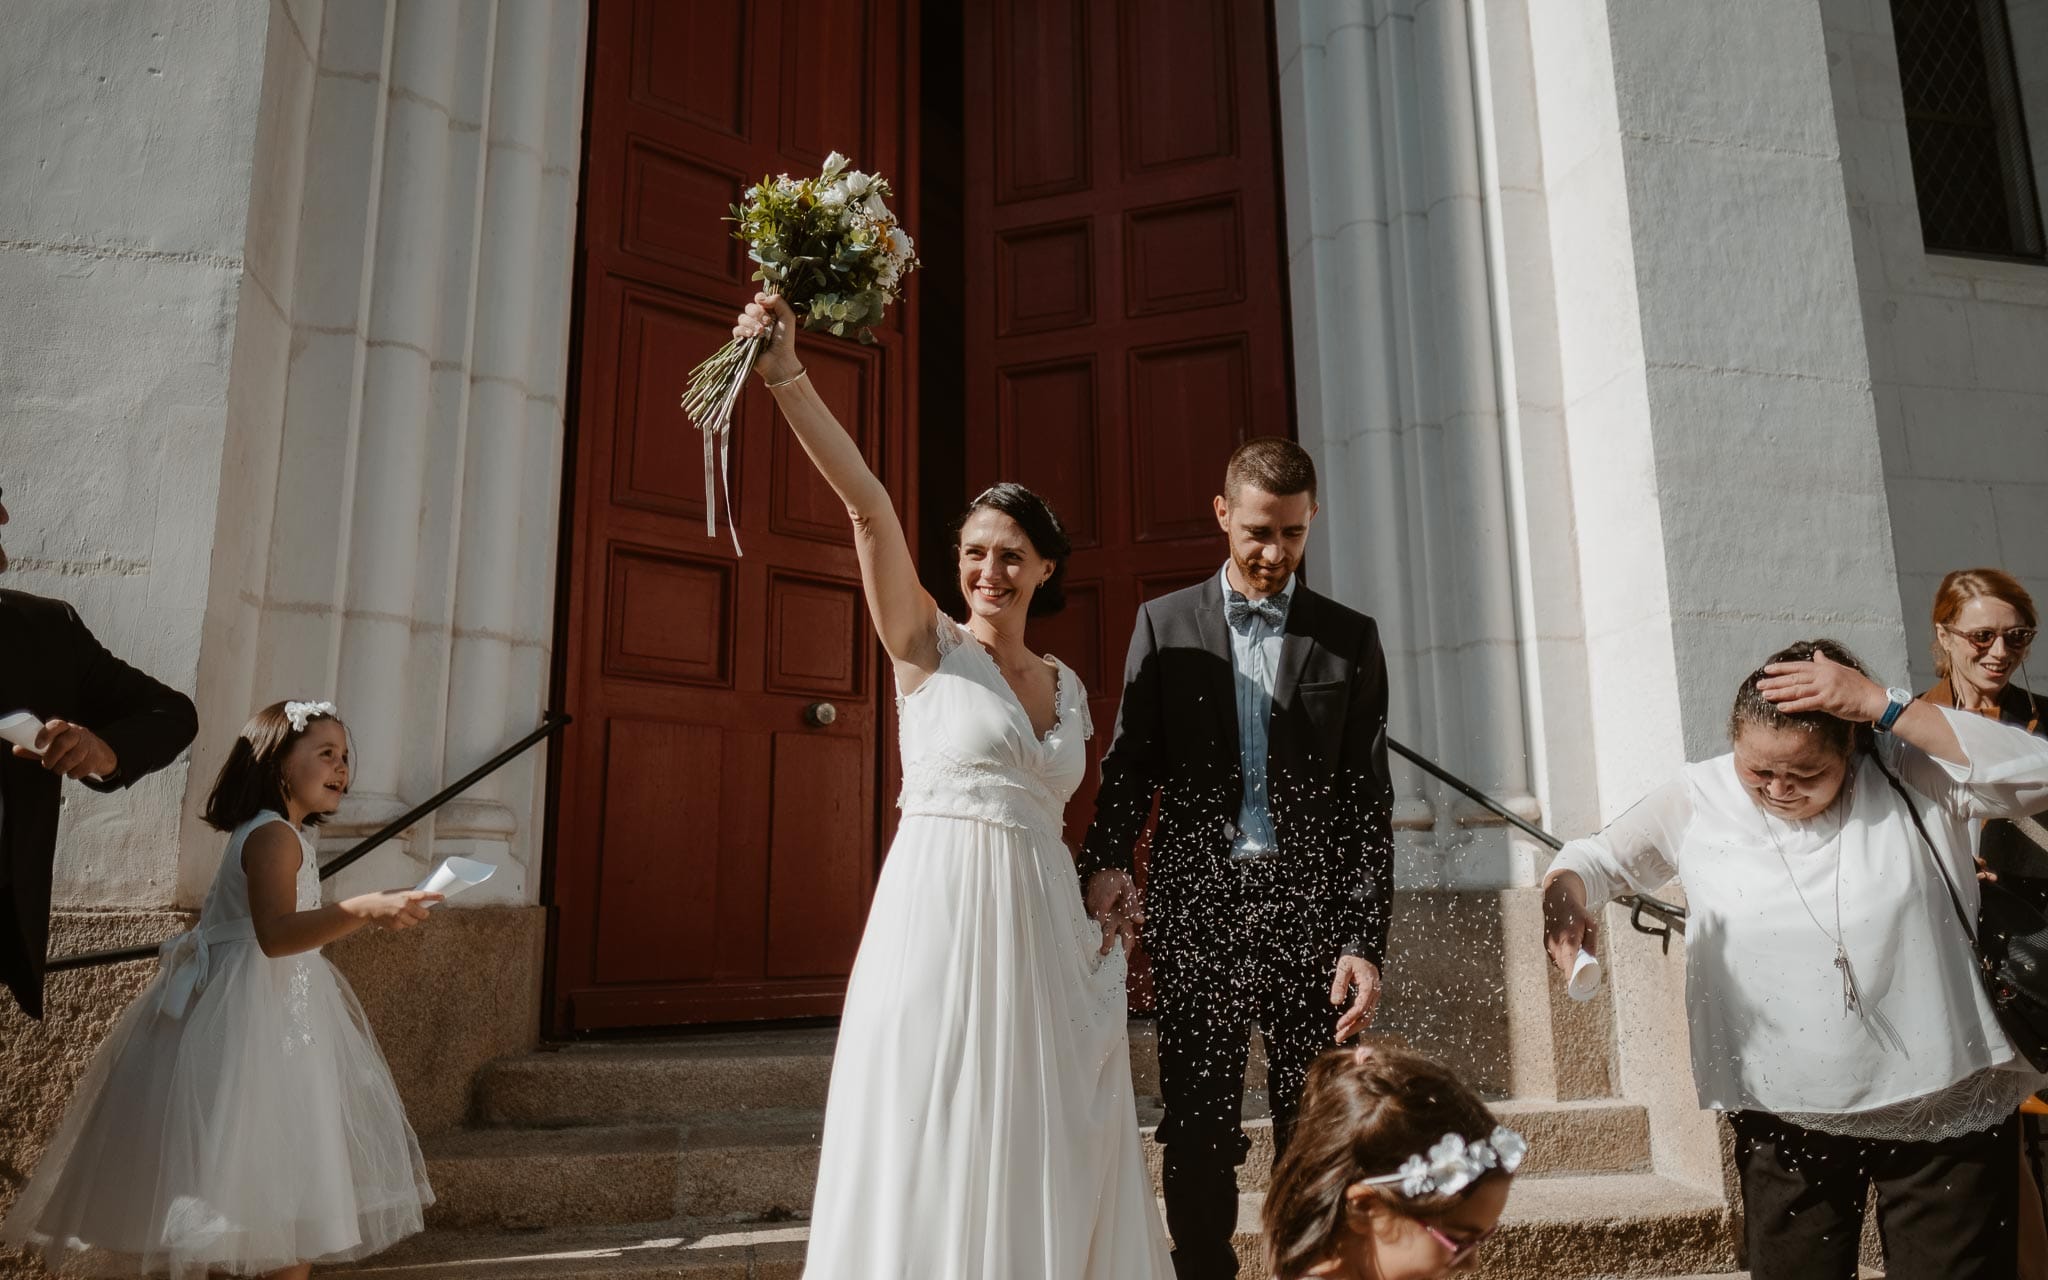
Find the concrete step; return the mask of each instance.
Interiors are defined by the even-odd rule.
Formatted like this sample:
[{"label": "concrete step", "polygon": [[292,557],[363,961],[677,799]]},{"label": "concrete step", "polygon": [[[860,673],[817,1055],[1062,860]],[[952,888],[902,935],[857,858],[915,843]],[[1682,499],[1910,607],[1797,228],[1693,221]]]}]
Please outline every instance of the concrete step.
[{"label": "concrete step", "polygon": [[440,1227],[518,1229],[661,1221],[683,1212],[707,1219],[776,1220],[808,1211],[818,1166],[821,1115],[814,1111],[764,1110],[743,1115],[708,1117],[687,1126],[625,1126],[560,1129],[475,1129],[442,1136],[426,1143],[429,1178],[438,1195],[427,1221]]},{"label": "concrete step", "polygon": [[427,1224],[437,1227],[515,1229],[664,1220],[674,1215],[681,1175],[680,1142],[675,1128],[637,1127],[591,1127],[558,1131],[466,1130],[430,1139],[423,1146],[436,1203],[427,1210]]},{"label": "concrete step", "polygon": [[[1714,1277],[1727,1280],[1734,1262],[1728,1214],[1716,1196],[1651,1175],[1609,1174],[1525,1179],[1515,1186],[1500,1235],[1484,1250],[1474,1276],[1492,1280],[1588,1280],[1597,1277]],[[544,1230],[484,1232],[435,1229],[361,1264],[332,1270],[363,1280],[597,1280],[601,1277],[677,1276],[695,1280],[798,1280],[808,1229],[802,1222],[718,1224],[692,1219],[671,1219],[640,1225],[557,1227]],[[1260,1195],[1241,1196],[1236,1241],[1245,1280],[1265,1280],[1259,1240]]]},{"label": "concrete step", "polygon": [[476,1084],[475,1116],[484,1125],[545,1128],[581,1125],[682,1123],[700,1116],[762,1109],[823,1108],[837,1032],[828,1028],[768,1029],[639,1042],[571,1044],[493,1062],[482,1070]]},{"label": "concrete step", "polygon": [[[478,1076],[474,1109],[477,1123],[489,1126],[550,1128],[589,1125],[682,1123],[699,1116],[764,1108],[823,1107],[829,1080],[837,1029],[826,1027],[717,1033],[648,1041],[564,1045],[491,1063]],[[1133,1019],[1129,1025],[1134,1090],[1143,1097],[1159,1094],[1155,1029],[1150,1019]],[[1264,1055],[1255,1037],[1248,1052],[1247,1089],[1256,1092],[1266,1088]]]},{"label": "concrete step", "polygon": [[[444,1226],[507,1228],[657,1221],[676,1213],[704,1220],[775,1220],[807,1212],[817,1174],[823,1115],[818,1109],[766,1108],[699,1116],[687,1124],[467,1130],[428,1142],[429,1175],[439,1197],[429,1220]],[[1502,1119],[1528,1136],[1532,1147],[1524,1172],[1531,1180],[1555,1174],[1624,1173],[1648,1170],[1650,1154],[1647,1120],[1642,1108],[1612,1101],[1568,1103],[1502,1103],[1496,1108]],[[1263,1192],[1270,1179],[1273,1129],[1262,1098],[1253,1094],[1246,1111],[1252,1152],[1238,1173],[1241,1193]],[[1156,1190],[1163,1153],[1155,1138],[1159,1107],[1148,1103],[1139,1110],[1141,1147]]]},{"label": "concrete step", "polygon": [[328,1274],[347,1275],[353,1280],[611,1280],[616,1277],[682,1277],[688,1280],[800,1280],[808,1232],[806,1223],[762,1224],[746,1227],[679,1220],[658,1223],[571,1227],[524,1231],[492,1232],[432,1229],[363,1262],[324,1269]]}]

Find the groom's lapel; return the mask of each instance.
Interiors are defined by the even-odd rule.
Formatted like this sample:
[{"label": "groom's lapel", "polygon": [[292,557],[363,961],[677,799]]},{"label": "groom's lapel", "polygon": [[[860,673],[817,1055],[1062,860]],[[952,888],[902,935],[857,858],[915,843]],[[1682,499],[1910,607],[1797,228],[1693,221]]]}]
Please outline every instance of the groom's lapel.
[{"label": "groom's lapel", "polygon": [[1223,739],[1234,753],[1241,752],[1237,711],[1234,664],[1225,617],[1220,575],[1212,575],[1197,604],[1196,626],[1204,648],[1216,662],[1207,665],[1219,675],[1201,696],[1213,704]]},{"label": "groom's lapel", "polygon": [[1305,584],[1297,582],[1289,608],[1279,664],[1275,673],[1274,704],[1276,710],[1294,705],[1296,701],[1295,695],[1315,643],[1310,633],[1319,599]]}]

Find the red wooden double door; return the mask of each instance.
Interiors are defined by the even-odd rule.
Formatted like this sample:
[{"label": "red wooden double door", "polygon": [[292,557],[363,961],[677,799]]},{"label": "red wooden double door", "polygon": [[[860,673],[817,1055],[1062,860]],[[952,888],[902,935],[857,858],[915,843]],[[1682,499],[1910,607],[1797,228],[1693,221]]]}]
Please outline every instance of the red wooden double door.
[{"label": "red wooden double door", "polygon": [[[1050,498],[1073,534],[1068,610],[1033,624],[1033,646],[1059,653],[1086,680],[1105,747],[1131,622],[1140,601],[1215,571],[1224,551],[1207,506],[1230,448],[1250,435],[1291,432],[1269,16],[1265,0],[956,0],[936,23],[915,0],[607,0],[594,10],[568,523],[562,702],[577,720],[562,742],[551,873],[551,1029],[564,1033],[837,1013],[890,829],[895,786],[892,682],[866,620],[846,516],[756,386],[740,399],[730,479],[744,555],[705,534],[702,444],[676,404],[687,371],[726,338],[734,311],[752,294],[751,265],[722,218],[762,173],[813,172],[833,149],[892,179],[906,226],[929,246],[925,278],[871,346],[807,337],[803,355],[813,381],[898,498],[914,537],[994,479],[1017,479]],[[1093,787],[1070,810],[1071,835],[1085,825]]]}]

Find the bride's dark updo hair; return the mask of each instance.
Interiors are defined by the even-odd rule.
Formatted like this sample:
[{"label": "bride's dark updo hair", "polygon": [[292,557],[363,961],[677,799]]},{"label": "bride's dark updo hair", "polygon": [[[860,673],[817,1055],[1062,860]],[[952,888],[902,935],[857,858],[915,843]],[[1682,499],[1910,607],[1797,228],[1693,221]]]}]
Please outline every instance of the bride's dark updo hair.
[{"label": "bride's dark updo hair", "polygon": [[1071,543],[1058,517],[1044,500],[1025,486],[1012,482],[998,482],[977,496],[953,524],[953,542],[957,549],[964,524],[978,511],[989,508],[1007,515],[1020,526],[1038,555],[1055,563],[1053,574],[1034,592],[1027,610],[1027,617],[1050,616],[1061,611],[1065,604],[1064,580]]}]

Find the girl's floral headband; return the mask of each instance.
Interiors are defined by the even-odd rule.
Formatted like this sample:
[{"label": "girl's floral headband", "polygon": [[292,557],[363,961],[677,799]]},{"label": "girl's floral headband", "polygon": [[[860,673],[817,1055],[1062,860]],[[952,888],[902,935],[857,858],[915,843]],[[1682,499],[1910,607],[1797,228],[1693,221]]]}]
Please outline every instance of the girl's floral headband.
[{"label": "girl's floral headband", "polygon": [[1526,1156],[1527,1143],[1521,1135],[1505,1126],[1497,1126],[1488,1138],[1468,1143],[1458,1134],[1447,1134],[1424,1155],[1411,1155],[1395,1173],[1359,1180],[1362,1186],[1398,1186],[1402,1195],[1411,1198],[1434,1194],[1455,1194],[1494,1169],[1512,1176]]},{"label": "girl's floral headband", "polygon": [[330,701],[286,701],[283,712],[295,733],[303,733],[312,719],[321,716],[339,718],[336,706]]}]

